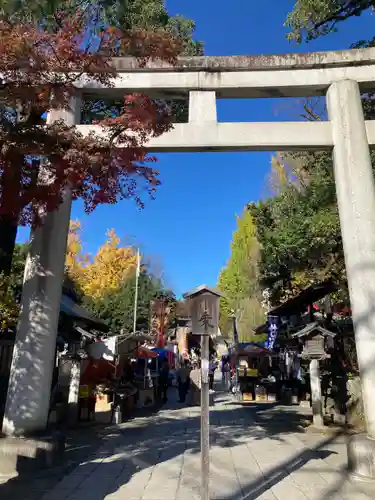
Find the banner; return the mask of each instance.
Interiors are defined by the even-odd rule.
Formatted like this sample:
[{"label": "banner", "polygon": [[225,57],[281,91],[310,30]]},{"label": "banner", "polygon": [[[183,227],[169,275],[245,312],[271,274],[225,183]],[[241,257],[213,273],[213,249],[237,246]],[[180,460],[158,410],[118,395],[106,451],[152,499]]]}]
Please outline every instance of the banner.
[{"label": "banner", "polygon": [[156,347],[164,348],[166,341],[166,336],[170,313],[171,313],[171,307],[167,300],[162,298],[152,300],[150,305],[151,311],[151,333],[156,339]]},{"label": "banner", "polygon": [[276,316],[268,316],[268,336],[267,340],[265,344],[265,347],[269,349],[273,349],[277,335],[278,331],[278,317]]}]

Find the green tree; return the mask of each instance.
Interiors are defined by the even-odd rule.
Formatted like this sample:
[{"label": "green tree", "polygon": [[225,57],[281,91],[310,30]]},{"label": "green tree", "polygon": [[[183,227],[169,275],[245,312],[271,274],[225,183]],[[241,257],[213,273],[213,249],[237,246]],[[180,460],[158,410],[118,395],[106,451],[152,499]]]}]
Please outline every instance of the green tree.
[{"label": "green tree", "polygon": [[346,279],[339,220],[337,207],[331,154],[323,152],[298,154],[299,161],[303,164],[305,183],[304,189],[294,183],[287,184],[282,193],[265,201],[250,205],[249,208],[257,227],[257,235],[262,246],[261,269],[261,285],[271,290],[271,299],[273,303],[279,303],[314,282],[331,278],[341,285],[344,295],[346,294]]},{"label": "green tree", "polygon": [[21,298],[24,269],[28,247],[25,245],[16,245],[13,256],[13,260],[10,274],[8,276],[0,275],[0,333],[8,328],[15,327],[18,319],[20,296]]},{"label": "green tree", "polygon": [[[272,302],[276,304],[294,295],[311,283],[331,278],[339,285],[339,291],[334,299],[347,302],[348,294],[339,218],[337,209],[332,157],[330,153],[323,152],[307,153],[279,154],[272,161],[271,185],[274,195],[264,202],[249,205],[257,227],[257,235],[262,246],[261,257],[261,285],[270,289]],[[336,29],[336,24],[352,16],[360,14],[375,4],[375,2],[330,0],[299,0],[285,23],[292,29],[289,38],[300,42],[318,37]],[[365,119],[375,118],[374,97],[371,93],[362,96]],[[304,107],[304,116],[311,120],[321,120],[321,115],[316,113],[307,102]],[[357,42],[354,47],[366,47],[374,44],[374,40]]]},{"label": "green tree", "polygon": [[359,16],[364,12],[371,8],[375,8],[375,0],[296,0],[293,11],[289,14],[285,23],[291,30],[287,37],[291,40],[295,40],[299,43],[305,40],[308,41],[336,30],[338,24],[354,16]]},{"label": "green tree", "polygon": [[[117,290],[112,290],[99,299],[94,299],[84,298],[83,303],[89,309],[99,318],[105,321],[113,332],[119,333],[122,328],[126,331],[131,332],[133,328],[135,289],[135,279],[126,279]],[[150,316],[150,304],[151,300],[162,294],[173,295],[165,289],[161,281],[150,275],[144,269],[139,278],[137,317],[137,323],[139,326],[148,329]]]},{"label": "green tree", "polygon": [[[89,31],[93,34],[108,25],[120,28],[127,32],[143,30],[150,32],[157,30],[169,32],[178,37],[181,42],[181,54],[188,55],[203,55],[203,42],[193,40],[193,35],[195,28],[194,22],[181,16],[169,16],[163,0],[99,0],[93,3],[76,0],[0,0],[0,13],[14,21],[25,20],[36,23],[48,30],[53,31],[59,26],[59,13],[63,12],[67,15],[74,15],[78,8],[82,11]],[[118,55],[138,55],[136,44],[134,44]]]},{"label": "green tree", "polygon": [[256,234],[256,228],[252,215],[248,210],[244,210],[242,216],[237,218],[237,228],[233,235],[231,246],[231,254],[226,266],[222,270],[219,277],[218,285],[225,295],[221,302],[221,328],[225,334],[231,329],[232,322],[231,317],[234,312],[237,318],[237,325],[240,337],[245,340],[247,335],[251,334],[253,327],[264,321],[264,310],[261,305],[261,294],[258,281],[259,275],[260,246]]}]

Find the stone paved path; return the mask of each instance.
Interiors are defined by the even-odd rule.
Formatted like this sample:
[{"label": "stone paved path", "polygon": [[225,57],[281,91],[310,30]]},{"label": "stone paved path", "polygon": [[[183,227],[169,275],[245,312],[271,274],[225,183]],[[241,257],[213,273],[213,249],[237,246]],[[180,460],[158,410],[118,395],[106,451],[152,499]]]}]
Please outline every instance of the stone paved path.
[{"label": "stone paved path", "polygon": [[[304,417],[299,410],[269,405],[242,406],[233,402],[230,398],[219,394],[211,415],[211,500],[337,500],[341,499],[366,500],[375,496],[363,492],[347,480],[345,474],[346,454],[344,437],[325,436],[302,431],[299,425]],[[155,416],[135,419],[113,430],[113,436],[86,462],[82,463],[51,490],[40,496],[41,500],[198,500],[200,483],[199,432],[200,423],[199,408],[189,408],[172,401]]]}]

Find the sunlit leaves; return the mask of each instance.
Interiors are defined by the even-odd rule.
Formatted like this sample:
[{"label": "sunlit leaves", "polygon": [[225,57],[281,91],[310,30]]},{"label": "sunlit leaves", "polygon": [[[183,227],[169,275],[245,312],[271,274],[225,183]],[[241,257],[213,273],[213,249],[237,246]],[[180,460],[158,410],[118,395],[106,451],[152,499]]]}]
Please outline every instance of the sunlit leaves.
[{"label": "sunlit leaves", "polygon": [[[68,18],[59,11],[56,15],[59,23],[54,31],[45,31],[33,23],[0,21],[2,36],[0,42],[0,63],[4,85],[0,92],[2,112],[0,116],[0,178],[7,181],[0,183],[0,214],[17,217],[22,225],[35,223],[38,217],[58,207],[62,198],[62,192],[68,187],[72,190],[73,198],[83,198],[87,213],[102,203],[116,203],[119,199],[134,198],[142,206],[142,194],[146,190],[152,195],[159,182],[157,178],[158,172],[153,168],[154,158],[147,156],[144,146],[149,138],[163,133],[171,128],[169,108],[140,95],[124,96],[120,114],[100,120],[105,132],[99,137],[92,133],[85,137],[61,121],[46,123],[42,114],[49,108],[68,108],[75,93],[75,84],[83,73],[101,85],[109,87],[115,72],[111,65],[111,56],[117,52],[119,45],[136,47],[140,65],[149,57],[162,58],[174,63],[179,44],[170,33],[150,32],[140,29],[133,29],[127,32],[117,28],[107,27],[100,32],[95,53],[85,43],[85,18],[78,9],[73,17]],[[4,184],[12,188],[3,189]]]},{"label": "sunlit leaves", "polygon": [[81,292],[86,296],[95,299],[101,298],[110,292],[118,290],[127,279],[134,276],[136,267],[136,255],[131,247],[126,247],[121,245],[120,239],[112,228],[107,233],[107,239],[104,244],[100,246],[96,254],[92,256],[84,252],[82,239],[83,233],[80,221],[71,221],[68,239],[66,261],[65,263],[67,272],[74,282],[76,282]]},{"label": "sunlit leaves", "polygon": [[248,210],[245,210],[241,217],[237,217],[237,229],[233,234],[233,238],[231,244],[231,253],[228,261],[226,265],[222,270],[219,277],[218,285],[225,295],[221,302],[221,322],[222,328],[226,329],[231,328],[231,317],[234,311],[238,319],[238,329],[243,339],[246,334],[250,334],[253,328],[264,321],[264,310],[262,310],[259,283],[259,272],[260,246],[257,239],[256,228],[253,218]]},{"label": "sunlit leaves", "polygon": [[295,40],[299,43],[305,40],[311,40],[336,30],[337,24],[353,16],[359,16],[365,11],[370,8],[375,8],[375,0],[296,0],[293,11],[288,16],[285,24],[291,30],[287,37],[291,40]]}]

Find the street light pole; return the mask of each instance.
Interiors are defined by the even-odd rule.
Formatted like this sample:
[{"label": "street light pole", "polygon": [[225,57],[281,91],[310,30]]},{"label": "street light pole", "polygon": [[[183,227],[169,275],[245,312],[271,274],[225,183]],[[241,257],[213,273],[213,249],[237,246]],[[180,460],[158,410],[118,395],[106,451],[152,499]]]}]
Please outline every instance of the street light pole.
[{"label": "street light pole", "polygon": [[201,338],[201,500],[209,500],[209,471],[210,467],[209,448],[209,352],[208,313],[206,310],[202,319],[204,326],[204,334]]}]

